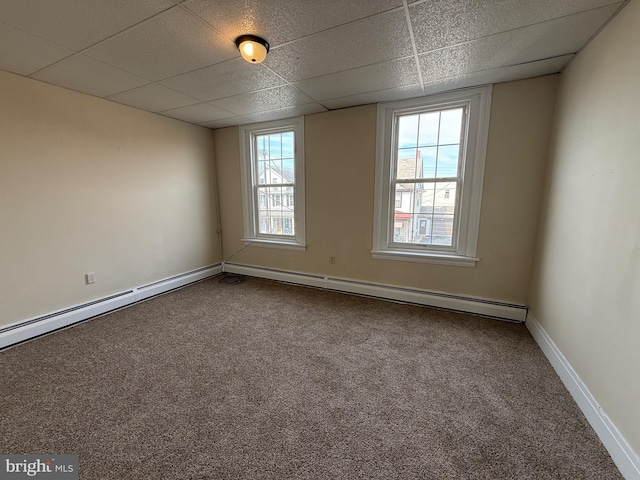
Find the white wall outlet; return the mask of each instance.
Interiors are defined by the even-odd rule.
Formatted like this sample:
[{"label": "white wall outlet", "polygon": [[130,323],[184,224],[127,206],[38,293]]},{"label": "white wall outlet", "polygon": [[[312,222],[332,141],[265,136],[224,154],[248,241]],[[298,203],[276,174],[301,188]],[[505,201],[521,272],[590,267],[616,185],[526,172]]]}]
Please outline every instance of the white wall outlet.
[{"label": "white wall outlet", "polygon": [[86,274],[86,283],[89,284],[95,283],[96,279],[95,274],[95,272],[90,272]]}]

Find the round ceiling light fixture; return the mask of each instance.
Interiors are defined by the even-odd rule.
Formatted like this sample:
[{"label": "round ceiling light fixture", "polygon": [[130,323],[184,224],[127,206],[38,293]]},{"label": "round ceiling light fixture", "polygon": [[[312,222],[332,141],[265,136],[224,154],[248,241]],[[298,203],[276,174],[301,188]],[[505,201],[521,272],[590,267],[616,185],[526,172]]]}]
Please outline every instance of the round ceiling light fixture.
[{"label": "round ceiling light fixture", "polygon": [[266,57],[267,53],[269,50],[269,43],[260,37],[253,35],[242,35],[235,39],[235,42],[243,58],[250,63],[261,63]]}]

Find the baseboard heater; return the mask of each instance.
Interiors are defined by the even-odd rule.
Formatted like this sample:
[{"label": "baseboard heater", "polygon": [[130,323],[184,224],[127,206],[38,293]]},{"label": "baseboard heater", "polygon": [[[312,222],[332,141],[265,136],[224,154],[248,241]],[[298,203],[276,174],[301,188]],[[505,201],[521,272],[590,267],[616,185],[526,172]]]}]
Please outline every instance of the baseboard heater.
[{"label": "baseboard heater", "polygon": [[387,285],[342,278],[326,276],[229,263],[225,263],[223,267],[224,272],[269,279],[295,284],[378,298],[475,314],[520,323],[525,322],[527,311],[527,306],[481,298],[464,296],[398,286]]},{"label": "baseboard heater", "polygon": [[124,291],[51,313],[15,323],[0,328],[0,350],[16,344],[109,312],[149,298],[219,274],[222,270],[221,264],[218,263],[166,278],[149,284]]}]

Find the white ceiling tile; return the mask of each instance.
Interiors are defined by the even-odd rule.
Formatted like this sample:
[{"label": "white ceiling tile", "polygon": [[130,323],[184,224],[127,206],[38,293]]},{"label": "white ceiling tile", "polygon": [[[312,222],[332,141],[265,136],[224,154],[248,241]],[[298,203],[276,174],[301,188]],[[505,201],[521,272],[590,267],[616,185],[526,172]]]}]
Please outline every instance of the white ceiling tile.
[{"label": "white ceiling tile", "polygon": [[433,0],[408,6],[418,52],[424,52],[493,34],[588,10],[594,8],[619,2],[608,0],[537,0],[524,3],[520,0],[500,0],[494,1],[472,0]]},{"label": "white ceiling tile", "polygon": [[387,10],[402,6],[402,0],[275,0],[266,2],[262,0],[231,1],[227,0],[189,0],[183,4],[208,21],[228,39],[234,39],[240,35],[249,33],[261,36],[274,46],[340,25],[377,14]]},{"label": "white ceiling tile", "polygon": [[484,72],[485,78],[490,78],[491,83],[497,83],[551,74],[558,73],[564,69],[574,57],[576,55],[570,54],[538,61],[506,67],[499,68],[492,71]]},{"label": "white ceiling tile", "polygon": [[[0,0],[0,68],[144,109],[169,114],[187,121],[215,126],[233,122],[239,124],[325,108],[336,108],[419,96],[425,92],[413,64],[414,54],[402,0],[99,0]],[[416,44],[421,77],[428,92],[559,71],[571,56],[562,55],[578,51],[626,3],[615,0],[407,0]],[[232,39],[244,33],[262,34],[273,46],[264,64],[252,65],[243,63]],[[72,55],[70,50],[85,49]]]},{"label": "white ceiling tile", "polygon": [[232,117],[233,114],[223,109],[218,108],[206,103],[197,104],[159,112],[163,115],[182,120],[187,122],[199,124],[215,120]]},{"label": "white ceiling tile", "polygon": [[201,126],[213,129],[223,128],[225,127],[241,125],[252,123],[254,122],[250,116],[237,116],[239,117],[234,117],[202,123]]},{"label": "white ceiling tile", "polygon": [[[509,8],[509,15],[505,16],[504,25],[510,28],[519,27],[579,13],[598,8],[615,4],[619,6],[623,3],[619,0],[538,0],[534,2],[527,2],[523,9],[523,3],[518,0],[502,0],[505,4],[503,8]],[[500,12],[504,13],[502,9]]]},{"label": "white ceiling tile", "polygon": [[[511,13],[506,9],[498,16],[497,12],[505,1],[489,2],[484,2],[480,0],[436,0],[410,6],[409,11],[417,52],[425,52],[507,30],[504,17]],[[513,28],[522,25],[514,25]]]},{"label": "white ceiling tile", "polygon": [[515,32],[506,32],[466,43],[418,55],[422,76],[424,83],[428,83],[440,79],[484,69],[501,66],[501,52],[508,48],[515,35]]},{"label": "white ceiling tile", "polygon": [[422,96],[422,87],[417,84],[401,87],[388,89],[380,91],[366,93],[331,99],[322,101],[323,105],[330,109],[335,109],[381,102],[384,101],[391,101],[400,100]]},{"label": "white ceiling tile", "polygon": [[[0,43],[3,47],[0,51],[0,69],[25,75],[31,74],[48,65],[56,62],[75,53],[63,47],[57,45],[15,28],[0,23]],[[4,48],[11,45],[14,48]]]},{"label": "white ceiling tile", "polygon": [[33,75],[33,78],[81,92],[101,97],[105,97],[146,84],[148,81],[91,58],[77,54]]},{"label": "white ceiling tile", "polygon": [[506,57],[504,63],[518,63],[578,52],[607,21],[618,10],[619,4],[597,9],[544,22],[517,30],[513,45],[504,53]]},{"label": "white ceiling tile", "polygon": [[129,27],[173,5],[172,0],[145,0],[141,1],[119,0],[2,0],[0,4],[0,17],[3,23],[8,24],[74,50],[80,50]]},{"label": "white ceiling tile", "polygon": [[265,111],[281,109],[309,103],[314,103],[312,99],[292,85],[288,85],[269,89],[225,98],[210,102],[211,104],[232,112],[237,115],[245,115],[257,113]]},{"label": "white ceiling tile", "polygon": [[481,71],[465,75],[438,80],[424,86],[426,95],[451,90],[494,83],[504,82],[528,78],[560,72],[570,61],[575,55],[564,55],[564,56],[547,59],[518,65],[503,67]]},{"label": "white ceiling tile", "polygon": [[158,112],[199,103],[197,99],[183,94],[164,86],[156,84],[150,84],[108,97],[108,99],[117,102],[152,112]]},{"label": "white ceiling tile", "polygon": [[304,80],[295,84],[301,91],[318,101],[392,88],[416,84],[420,82],[414,57],[407,58],[371,65]]},{"label": "white ceiling tile", "polygon": [[413,54],[405,13],[401,10],[394,10],[306,37],[273,50],[268,54],[265,64],[289,81],[298,81],[340,71],[409,56]]},{"label": "white ceiling tile", "polygon": [[220,62],[240,55],[233,43],[216,34],[214,30],[203,22],[181,8],[177,6],[99,45],[88,50],[86,54],[102,61],[144,77],[157,81]]},{"label": "white ceiling tile", "polygon": [[306,115],[328,111],[325,107],[317,103],[312,103],[310,104],[302,105],[281,109],[258,113],[250,115],[251,120],[254,122],[261,122],[304,115]]},{"label": "white ceiling tile", "polygon": [[577,52],[589,39],[593,33],[599,29],[616,10],[616,5],[602,8],[493,35],[451,47],[425,53],[419,55],[423,80],[427,83],[442,78],[493,68],[530,62]]},{"label": "white ceiling tile", "polygon": [[212,100],[281,85],[285,83],[280,77],[261,64],[250,64],[240,57],[166,80],[162,84],[204,101]]},{"label": "white ceiling tile", "polygon": [[322,105],[315,103],[288,108],[259,113],[251,115],[238,116],[201,124],[203,126],[214,129],[260,122],[278,119],[289,118],[302,115],[306,115],[328,111]]}]

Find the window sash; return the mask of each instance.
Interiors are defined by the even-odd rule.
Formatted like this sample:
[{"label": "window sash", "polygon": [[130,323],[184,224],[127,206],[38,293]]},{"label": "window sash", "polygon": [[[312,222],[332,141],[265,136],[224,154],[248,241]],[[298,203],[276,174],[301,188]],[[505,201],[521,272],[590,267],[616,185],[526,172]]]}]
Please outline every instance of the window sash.
[{"label": "window sash", "polygon": [[[405,249],[414,249],[418,251],[429,251],[429,250],[446,252],[455,251],[456,246],[455,241],[457,237],[459,221],[459,199],[455,198],[454,207],[454,214],[439,214],[442,216],[453,215],[453,220],[451,236],[452,240],[451,245],[441,245],[434,243],[427,243],[423,244],[415,242],[403,242],[395,240],[396,221],[395,208],[390,204],[388,231],[389,245],[393,247]],[[420,179],[410,182],[402,180],[392,180],[391,193],[394,198],[397,191],[396,185],[400,184],[415,183],[455,183],[456,197],[461,189],[462,179],[458,177],[443,179]],[[439,215],[435,210],[435,201],[431,213],[425,212],[407,212],[412,215],[411,222],[411,231],[415,230],[415,225],[419,231],[420,222],[424,219],[431,219],[431,228],[433,229],[434,219]],[[433,230],[430,235],[433,242]]]},{"label": "window sash", "polygon": [[[254,186],[254,199],[259,199],[263,194],[265,197],[264,205],[260,204],[260,200],[254,207],[257,214],[254,219],[255,223],[255,231],[256,237],[275,238],[288,237],[295,238],[295,221],[296,215],[295,206],[289,203],[290,196],[295,196],[295,183],[289,183],[285,184],[263,184]],[[285,233],[283,228],[283,233],[279,234],[272,234],[260,232],[260,228],[261,212],[272,212],[270,211],[283,212],[283,214],[274,216],[268,215],[268,219],[282,218],[284,223],[288,220],[292,222],[292,226],[286,229],[291,228],[292,233]],[[270,194],[266,192],[260,194],[260,190],[266,190],[272,188],[290,188],[294,193],[286,193]],[[275,203],[275,195],[279,195],[279,204]],[[284,212],[293,214],[290,216],[284,214]]]}]

